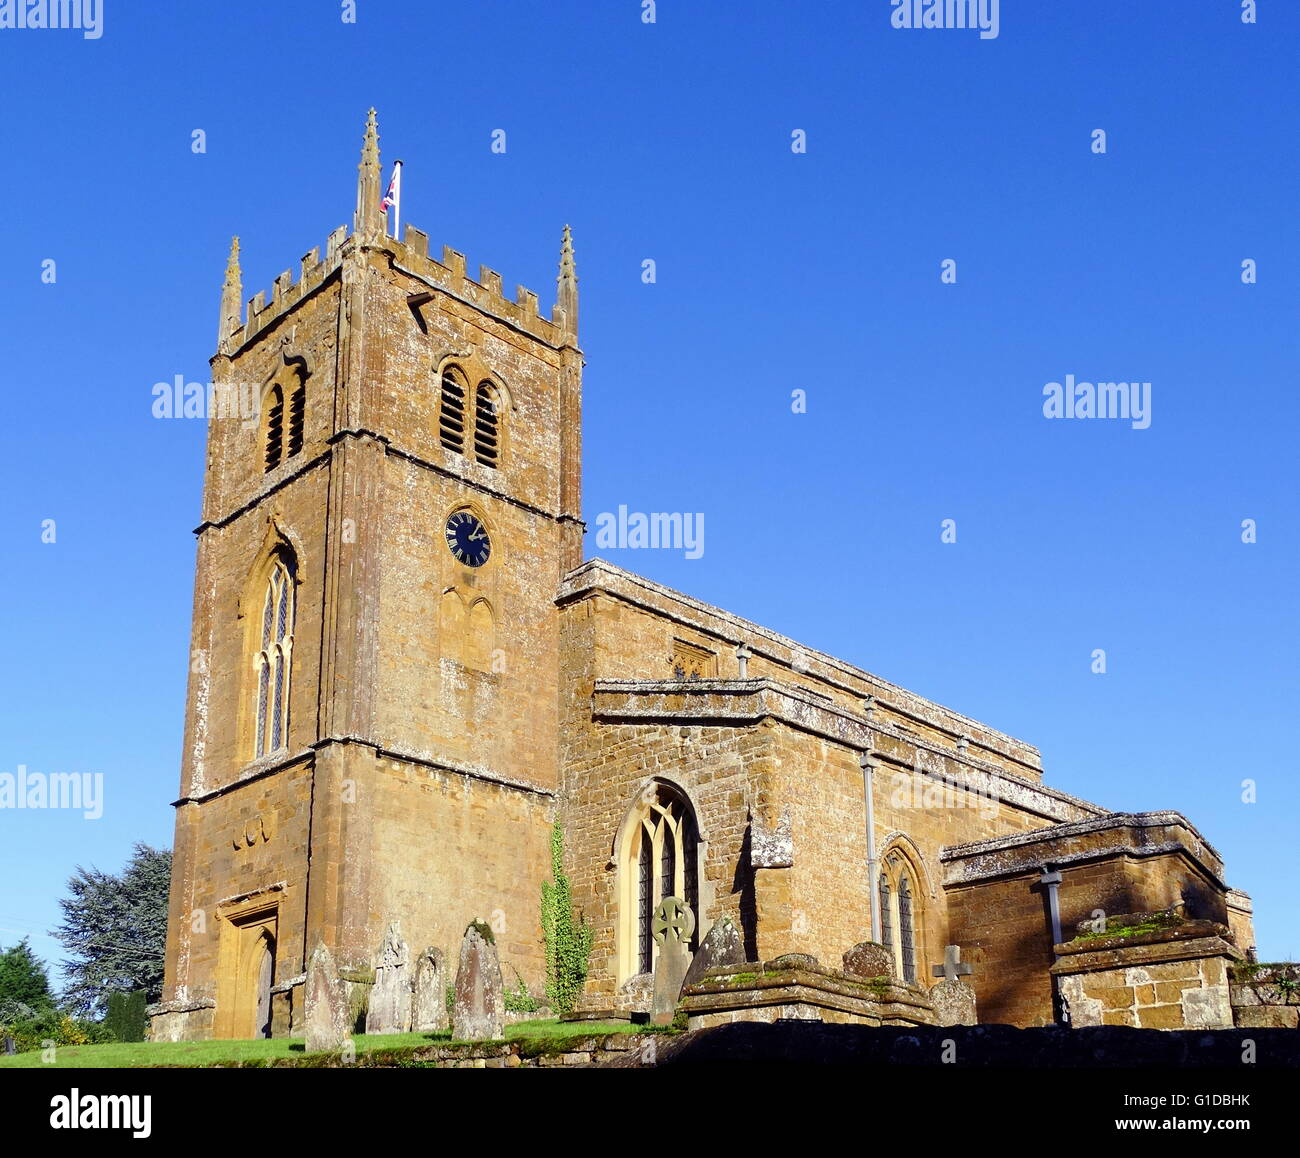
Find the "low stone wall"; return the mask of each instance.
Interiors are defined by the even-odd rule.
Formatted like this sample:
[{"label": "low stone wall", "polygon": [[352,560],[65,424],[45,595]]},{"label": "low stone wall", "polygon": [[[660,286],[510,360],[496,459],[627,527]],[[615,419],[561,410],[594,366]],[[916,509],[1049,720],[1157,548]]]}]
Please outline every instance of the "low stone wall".
[{"label": "low stone wall", "polygon": [[[559,1049],[519,1042],[421,1046],[365,1054],[346,1064],[338,1054],[276,1060],[272,1068],[405,1068],[414,1067],[504,1069],[533,1068],[642,1068],[749,1063],[765,1065],[844,1065],[878,1067],[944,1067],[1028,1070],[1131,1069],[1144,1067],[1241,1072],[1243,1052],[1249,1047],[1253,1060],[1249,1069],[1294,1069],[1300,1066],[1300,1034],[1284,1029],[1231,1029],[1163,1032],[1114,1026],[1077,1029],[1058,1026],[1023,1029],[1004,1025],[891,1027],[784,1021],[773,1024],[738,1023],[682,1032],[628,1033],[569,1039]],[[265,1068],[266,1062],[249,1062],[239,1068]]]},{"label": "low stone wall", "polygon": [[1226,1029],[1234,1024],[1229,991],[1229,968],[1243,957],[1230,941],[1227,926],[1213,921],[1188,921],[1142,933],[1080,937],[1055,947],[1057,959],[1051,970],[1073,1027],[1120,1026],[1161,1029]]},{"label": "low stone wall", "polygon": [[[1149,1066],[1164,1071],[1209,1069],[1221,1078],[1229,1070],[1235,1075],[1247,1069],[1293,1069],[1300,1065],[1300,1034],[1287,1030],[1160,1031],[1112,1027],[1078,1029],[1056,1026],[1023,1029],[1004,1025],[877,1027],[784,1021],[773,1025],[735,1024],[669,1036],[659,1042],[652,1061],[655,1066],[734,1064],[806,1066],[841,1065],[881,1067],[882,1076],[898,1067],[916,1067],[1032,1070],[1131,1069]],[[600,1064],[619,1066],[650,1064],[634,1052],[611,1056]],[[1241,1063],[1248,1045],[1254,1059],[1248,1068]]]},{"label": "low stone wall", "polygon": [[656,1065],[661,1043],[674,1035],[662,1032],[630,1033],[625,1032],[569,1038],[553,1046],[544,1041],[508,1041],[425,1045],[372,1050],[348,1059],[338,1052],[235,1063],[220,1068],[464,1068],[493,1069],[572,1067],[614,1065],[637,1067]]},{"label": "low stone wall", "polygon": [[1236,1026],[1243,1028],[1283,1028],[1294,1029],[1300,1027],[1300,964],[1292,963],[1258,964],[1239,963],[1231,969],[1230,990],[1232,1010]]},{"label": "low stone wall", "polygon": [[216,1005],[215,999],[207,998],[188,1000],[177,1000],[150,1005],[146,1011],[149,1017],[148,1040],[160,1042],[176,1042],[188,1040],[205,1040],[211,1038]]}]

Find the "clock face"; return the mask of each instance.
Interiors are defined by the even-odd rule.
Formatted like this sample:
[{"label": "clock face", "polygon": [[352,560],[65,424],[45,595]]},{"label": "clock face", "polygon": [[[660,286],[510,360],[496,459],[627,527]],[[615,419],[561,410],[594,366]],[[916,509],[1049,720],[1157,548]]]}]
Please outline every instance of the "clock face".
[{"label": "clock face", "polygon": [[449,548],[458,561],[470,567],[478,567],[487,562],[491,549],[488,533],[480,519],[469,511],[462,510],[454,513],[449,517],[446,527],[446,539]]}]

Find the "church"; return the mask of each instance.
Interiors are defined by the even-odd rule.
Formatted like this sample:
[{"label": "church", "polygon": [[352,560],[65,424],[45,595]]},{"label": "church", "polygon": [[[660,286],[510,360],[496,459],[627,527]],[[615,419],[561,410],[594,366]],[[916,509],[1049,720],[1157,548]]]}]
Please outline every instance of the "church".
[{"label": "church", "polygon": [[[551,875],[551,831],[559,825],[575,910],[593,931],[589,971],[578,1010],[637,1018],[647,1011],[658,949],[653,914],[673,896],[693,914],[692,949],[722,920],[737,929],[746,962],[802,961],[800,1006],[845,1020],[837,963],[857,944],[875,941],[920,1021],[933,978],[960,955],[983,1022],[1216,1026],[1228,1019],[1226,971],[1252,950],[1250,898],[1229,885],[1214,846],[1179,812],[1119,813],[1046,784],[1038,749],[839,659],[584,553],[578,276],[570,231],[563,230],[556,302],[547,315],[528,288],[506,297],[500,274],[445,246],[436,257],[421,230],[388,236],[374,110],[365,129],[353,220],[244,304],[236,240],[225,274],[212,376],[216,390],[256,390],[256,415],[210,416],[195,575],[192,638],[163,1000],[151,1010],[155,1039],[244,1038],[301,1033],[306,963],[318,943],[328,947],[345,981],[364,988],[390,925],[411,945],[454,953],[469,922],[490,924],[507,981],[544,991],[539,889]],[[1179,935],[1103,938],[1097,953],[1075,939],[1080,922],[1161,911]],[[783,1006],[752,997],[713,1005],[718,1017],[775,1018]]]}]

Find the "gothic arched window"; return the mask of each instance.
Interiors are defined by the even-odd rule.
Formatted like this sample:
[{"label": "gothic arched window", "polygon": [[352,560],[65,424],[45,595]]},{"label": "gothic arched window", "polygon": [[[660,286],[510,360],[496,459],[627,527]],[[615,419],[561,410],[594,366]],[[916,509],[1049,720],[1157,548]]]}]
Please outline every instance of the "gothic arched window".
[{"label": "gothic arched window", "polygon": [[699,832],[691,805],[680,793],[664,784],[651,784],[628,834],[623,863],[631,887],[624,894],[626,905],[624,929],[629,950],[627,975],[653,971],[656,948],[652,933],[653,914],[665,897],[676,896],[689,906],[696,919],[689,946],[693,950],[699,942]]},{"label": "gothic arched window", "polygon": [[914,882],[919,879],[917,867],[900,846],[892,843],[884,856],[877,884],[882,945],[889,951],[894,963],[894,976],[911,985],[918,980],[917,962],[924,948],[920,907],[920,895],[914,892]]},{"label": "gothic arched window", "polygon": [[911,886],[908,878],[905,874],[899,881],[898,896],[900,955],[903,980],[909,983],[916,982],[915,941]]},{"label": "gothic arched window", "polygon": [[881,919],[881,943],[892,952],[893,946],[893,931],[891,901],[891,891],[888,876],[882,871],[879,880],[879,904]]},{"label": "gothic arched window", "polygon": [[457,371],[449,367],[442,375],[438,415],[439,435],[442,446],[457,453],[464,453],[466,388]]},{"label": "gothic arched window", "polygon": [[260,643],[254,662],[256,677],[256,712],[255,757],[261,757],[287,746],[288,711],[291,676],[294,608],[294,579],[292,557],[279,552],[273,557],[263,598]]},{"label": "gothic arched window", "polygon": [[486,381],[477,386],[475,399],[474,456],[481,465],[497,468],[499,448],[499,404],[496,390]]}]

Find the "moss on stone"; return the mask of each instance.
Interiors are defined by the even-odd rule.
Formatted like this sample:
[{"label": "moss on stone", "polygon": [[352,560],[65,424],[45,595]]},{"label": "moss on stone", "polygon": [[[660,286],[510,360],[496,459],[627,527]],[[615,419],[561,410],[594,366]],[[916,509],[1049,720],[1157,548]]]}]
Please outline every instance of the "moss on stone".
[{"label": "moss on stone", "polygon": [[[752,972],[740,972],[723,976],[710,977],[709,981],[722,985],[739,987],[752,985],[758,980],[759,974]],[[763,975],[767,976],[776,975],[770,972]]]},{"label": "moss on stone", "polygon": [[1135,922],[1128,918],[1129,923],[1125,923],[1126,917],[1108,918],[1104,929],[1079,934],[1074,938],[1074,942],[1083,942],[1108,938],[1137,936],[1166,930],[1188,923],[1185,919],[1177,914],[1166,912],[1158,912],[1147,915],[1141,921]]}]

